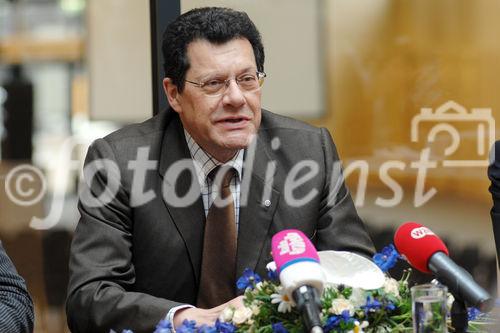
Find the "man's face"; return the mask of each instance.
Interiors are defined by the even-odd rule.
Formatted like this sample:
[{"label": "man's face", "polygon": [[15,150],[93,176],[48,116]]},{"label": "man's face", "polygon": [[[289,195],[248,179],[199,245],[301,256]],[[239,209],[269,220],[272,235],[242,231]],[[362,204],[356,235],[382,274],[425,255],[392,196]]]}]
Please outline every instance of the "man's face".
[{"label": "man's face", "polygon": [[183,93],[178,93],[168,78],[164,80],[165,89],[169,98],[170,104],[179,115],[184,127],[201,147],[220,161],[224,162],[229,159],[240,149],[247,147],[255,135],[259,127],[261,119],[261,91],[246,92],[241,90],[234,79],[240,77],[244,74],[255,74],[257,70],[252,46],[248,40],[242,38],[232,40],[223,44],[213,44],[205,40],[198,40],[191,42],[188,46],[187,51],[190,67],[186,74],[186,80],[202,83],[212,79],[224,80],[231,79],[229,85],[223,94],[219,96],[207,96],[201,88],[188,82],[185,83],[185,87]]}]

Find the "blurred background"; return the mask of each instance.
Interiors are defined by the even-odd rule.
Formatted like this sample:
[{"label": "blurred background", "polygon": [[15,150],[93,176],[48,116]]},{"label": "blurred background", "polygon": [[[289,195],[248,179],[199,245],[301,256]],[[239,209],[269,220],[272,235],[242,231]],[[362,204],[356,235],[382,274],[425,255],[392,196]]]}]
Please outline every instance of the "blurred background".
[{"label": "blurred background", "polygon": [[[237,1],[57,0],[0,0],[0,238],[19,271],[26,279],[36,307],[36,332],[66,332],[64,305],[68,276],[67,261],[72,234],[79,217],[76,207],[78,186],[84,156],[90,142],[126,124],[143,120],[166,107],[160,88],[161,60],[157,41],[165,24],[179,13],[201,5],[222,5],[246,11],[262,33],[266,52],[265,72],[269,75],[263,88],[263,106],[272,111],[304,120],[329,129],[336,143],[356,205],[379,249],[391,242],[395,229],[405,221],[417,221],[429,227],[445,240],[454,259],[469,270],[480,284],[496,294],[497,278],[496,252],[489,212],[492,206],[487,175],[488,151],[495,137],[495,120],[500,113],[500,39],[496,36],[500,28],[500,0],[429,0],[411,1],[389,0],[241,0]],[[429,278],[416,275],[416,280]]]}]

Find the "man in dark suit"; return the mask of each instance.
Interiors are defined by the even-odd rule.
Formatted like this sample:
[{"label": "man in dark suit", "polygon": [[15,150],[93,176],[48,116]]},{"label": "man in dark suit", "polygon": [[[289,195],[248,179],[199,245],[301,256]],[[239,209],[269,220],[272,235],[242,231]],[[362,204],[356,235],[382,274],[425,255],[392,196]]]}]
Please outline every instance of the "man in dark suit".
[{"label": "man in dark suit", "polygon": [[34,320],[33,305],[31,298],[29,295],[23,278],[19,276],[13,264],[7,255],[0,241],[0,332],[18,333],[32,332]]},{"label": "man in dark suit", "polygon": [[[318,250],[347,250],[371,257],[374,249],[344,184],[337,153],[328,131],[261,110],[261,87],[264,77],[264,52],[260,35],[246,14],[223,8],[202,8],[185,13],[168,27],[164,35],[163,49],[165,65],[164,89],[172,109],[140,124],[127,127],[93,143],[88,152],[84,172],[88,186],[82,193],[79,207],[82,216],[75,233],[71,251],[69,292],[67,304],[68,324],[73,332],[96,332],[128,328],[138,332],[150,332],[160,319],[166,318],[177,325],[185,318],[194,319],[200,324],[212,324],[226,305],[241,306],[241,298],[235,297],[235,281],[246,267],[265,275],[265,266],[270,260],[270,238],[280,230],[292,228],[300,229],[311,238]],[[223,196],[230,211],[219,223],[231,222],[215,233],[212,228],[214,211],[221,216],[217,199],[224,188],[230,188],[230,194]],[[225,186],[210,175],[221,166],[232,171]],[[222,286],[207,263],[218,266],[221,281],[225,275],[232,277]],[[216,284],[224,295],[205,296]],[[213,253],[221,249],[220,257],[213,258]]]},{"label": "man in dark suit", "polygon": [[[491,150],[490,156],[492,157],[492,162],[488,169],[488,176],[491,182],[491,185],[489,189],[492,195],[493,203],[493,207],[490,212],[491,216],[497,254],[497,261],[500,256],[500,141],[496,141],[494,145]],[[500,262],[498,262],[499,268],[500,266]]]}]

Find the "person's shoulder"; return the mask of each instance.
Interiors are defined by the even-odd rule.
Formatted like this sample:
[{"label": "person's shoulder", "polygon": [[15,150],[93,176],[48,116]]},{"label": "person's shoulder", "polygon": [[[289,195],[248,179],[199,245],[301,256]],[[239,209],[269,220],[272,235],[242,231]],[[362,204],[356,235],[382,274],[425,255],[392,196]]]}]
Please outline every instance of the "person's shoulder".
[{"label": "person's shoulder", "polygon": [[151,138],[157,136],[162,136],[165,129],[169,121],[171,120],[173,111],[164,111],[140,123],[138,123],[127,125],[109,134],[102,139],[110,143],[129,142],[134,142],[139,145],[144,142],[150,142]]},{"label": "person's shoulder", "polygon": [[149,156],[158,156],[161,150],[162,141],[166,130],[170,123],[174,121],[175,117],[174,112],[164,111],[157,115],[140,123],[128,125],[111,133],[104,137],[96,140],[90,146],[89,151],[94,158],[98,158],[114,156],[118,160],[129,161],[127,160],[135,159],[138,153],[138,149],[143,148],[147,149]]},{"label": "person's shoulder", "polygon": [[0,274],[5,268],[6,264],[8,261],[9,260],[7,255],[3,247],[1,240],[0,241]]},{"label": "person's shoulder", "polygon": [[264,131],[283,130],[287,131],[290,130],[311,132],[313,133],[320,134],[320,128],[306,123],[302,121],[289,117],[281,115],[262,109],[262,116],[261,129]]},{"label": "person's shoulder", "polygon": [[[493,160],[497,160],[496,159],[500,160],[500,140],[496,140],[494,144],[493,149],[492,148],[494,155],[492,157]],[[499,156],[498,158],[496,157]]]},{"label": "person's shoulder", "polygon": [[500,188],[500,140],[497,140],[494,144],[490,151],[490,164],[488,169],[488,173],[489,179],[493,181],[494,179],[494,185]]},{"label": "person's shoulder", "polygon": [[282,148],[286,147],[294,152],[300,151],[307,154],[312,154],[323,151],[318,147],[325,147],[333,144],[329,131],[324,128],[320,128],[292,118],[280,115],[264,110],[263,109],[261,125],[259,132],[259,137],[262,142],[273,142],[273,140],[278,139]]},{"label": "person's shoulder", "polygon": [[287,166],[291,168],[293,164],[306,160],[322,161],[333,158],[338,159],[330,133],[327,129],[314,126],[292,118],[276,114],[263,110],[262,115],[261,127],[259,131],[259,141],[274,158],[291,163]]}]

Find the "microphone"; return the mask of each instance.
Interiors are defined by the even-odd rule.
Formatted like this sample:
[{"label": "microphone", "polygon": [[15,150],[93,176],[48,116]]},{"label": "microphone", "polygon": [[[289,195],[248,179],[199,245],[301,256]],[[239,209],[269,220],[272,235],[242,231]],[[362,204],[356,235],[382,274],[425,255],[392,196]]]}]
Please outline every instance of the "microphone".
[{"label": "microphone", "polygon": [[420,224],[413,222],[407,222],[398,228],[394,237],[394,244],[399,253],[403,255],[411,265],[418,270],[425,273],[433,273],[441,283],[445,284],[453,295],[457,298],[477,308],[482,312],[489,312],[494,305],[494,301],[489,293],[476,283],[471,275],[463,268],[459,266],[452,260],[448,257],[449,252],[442,240],[426,227]]},{"label": "microphone", "polygon": [[288,229],[279,232],[272,237],[272,255],[276,264],[277,270],[281,284],[287,296],[296,303],[298,311],[302,314],[302,318],[307,332],[319,333],[323,332],[320,318],[321,306],[320,296],[323,291],[325,278],[323,270],[319,263],[319,257],[317,252],[310,240],[300,230]]}]

